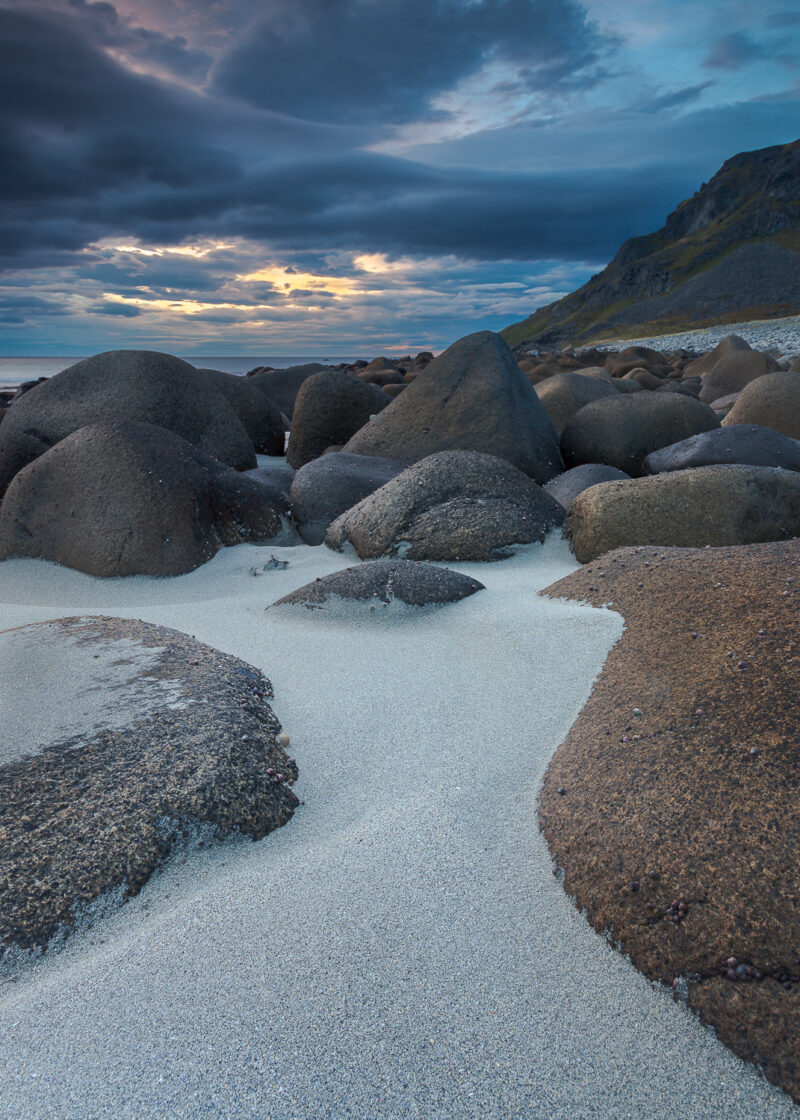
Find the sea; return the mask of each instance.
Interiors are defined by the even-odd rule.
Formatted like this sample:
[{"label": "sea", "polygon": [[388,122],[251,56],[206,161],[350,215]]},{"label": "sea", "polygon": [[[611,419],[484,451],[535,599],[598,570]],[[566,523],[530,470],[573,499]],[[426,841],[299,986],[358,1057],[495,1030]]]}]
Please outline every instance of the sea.
[{"label": "sea", "polygon": [[[184,357],[186,361],[198,368],[209,368],[242,376],[257,366],[269,366],[280,368],[314,362],[333,365],[353,362],[358,359],[352,355],[346,356],[326,354],[324,355],[302,355],[196,356]],[[0,357],[0,388],[18,385],[22,382],[56,374],[88,355],[56,356],[57,357]]]}]

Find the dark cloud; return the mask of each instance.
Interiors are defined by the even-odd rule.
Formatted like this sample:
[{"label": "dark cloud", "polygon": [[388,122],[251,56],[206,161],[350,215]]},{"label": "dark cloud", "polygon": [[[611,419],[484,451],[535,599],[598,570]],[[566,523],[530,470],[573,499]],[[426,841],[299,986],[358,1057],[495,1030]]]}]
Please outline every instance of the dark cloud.
[{"label": "dark cloud", "polygon": [[711,79],[707,81],[689,86],[657,96],[645,101],[638,106],[639,111],[650,113],[660,113],[666,110],[681,108],[697,100],[705,91],[715,83]]},{"label": "dark cloud", "polygon": [[214,76],[214,87],[256,105],[309,120],[360,123],[398,124],[427,115],[432,97],[448,90],[489,62],[504,62],[516,68],[526,88],[556,91],[560,84],[589,85],[595,79],[592,72],[608,43],[587,19],[584,7],[571,0],[302,0],[273,0],[266,16],[218,62]]},{"label": "dark cloud", "polygon": [[736,31],[724,35],[715,40],[703,63],[706,68],[728,71],[737,71],[747,64],[761,59],[767,55],[766,49],[742,31]]}]

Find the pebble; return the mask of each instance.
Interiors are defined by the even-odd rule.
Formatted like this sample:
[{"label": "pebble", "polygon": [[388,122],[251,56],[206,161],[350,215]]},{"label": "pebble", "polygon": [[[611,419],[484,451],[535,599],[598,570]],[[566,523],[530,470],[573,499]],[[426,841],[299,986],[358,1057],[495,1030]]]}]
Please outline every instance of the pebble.
[{"label": "pebble", "polygon": [[635,345],[643,345],[662,351],[685,349],[701,352],[713,349],[722,339],[731,334],[740,336],[754,349],[775,351],[778,357],[795,357],[800,350],[800,315],[778,319],[727,324],[673,334],[605,342],[604,348],[611,348]]}]

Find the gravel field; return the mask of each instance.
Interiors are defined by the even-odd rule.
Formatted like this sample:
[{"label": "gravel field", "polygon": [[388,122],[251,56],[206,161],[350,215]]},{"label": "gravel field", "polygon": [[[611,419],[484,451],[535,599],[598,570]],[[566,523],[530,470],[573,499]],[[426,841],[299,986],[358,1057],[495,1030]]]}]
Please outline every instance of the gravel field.
[{"label": "gravel field", "polygon": [[[537,823],[536,799],[544,768],[581,708],[623,623],[616,613],[538,597],[535,590],[576,569],[565,543],[555,535],[502,563],[456,566],[486,584],[486,590],[442,610],[354,608],[338,618],[263,609],[286,592],[352,562],[323,548],[228,547],[197,571],[177,578],[100,580],[37,560],[6,561],[0,593],[0,629],[66,614],[104,613],[174,626],[260,667],[275,685],[274,709],[291,738],[305,804],[288,824],[259,843],[233,841],[176,857],[135,899],[69,940],[65,948],[0,983],[0,1116],[9,1120],[725,1120],[797,1120],[800,1109],[719,1043],[666,989],[653,986],[592,930],[562,891]],[[273,552],[290,564],[254,580],[249,570]]]},{"label": "gravel field", "polygon": [[619,349],[633,345],[644,345],[660,351],[670,351],[682,348],[701,352],[713,349],[721,339],[733,333],[745,339],[753,349],[764,351],[774,351],[777,357],[793,357],[800,353],[800,315],[778,319],[729,324],[669,335],[603,341],[600,348]]}]

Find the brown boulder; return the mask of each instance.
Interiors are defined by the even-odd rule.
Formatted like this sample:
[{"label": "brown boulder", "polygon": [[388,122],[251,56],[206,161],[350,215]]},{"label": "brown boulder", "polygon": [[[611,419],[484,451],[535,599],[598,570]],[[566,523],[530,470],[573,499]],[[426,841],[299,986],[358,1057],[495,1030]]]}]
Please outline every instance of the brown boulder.
[{"label": "brown boulder", "polygon": [[565,529],[577,559],[583,564],[620,547],[635,545],[686,546],[691,547],[737,545],[783,540],[800,535],[800,472],[778,468],[746,465],[712,465],[596,485],[580,494],[570,506]]},{"label": "brown boulder", "polygon": [[688,994],[688,1003],[738,1055],[761,1065],[769,1078],[800,1101],[800,899],[794,873],[800,859],[800,801],[797,796],[800,744],[797,736],[800,642],[798,626],[800,541],[717,549],[627,549],[616,552],[552,585],[545,594],[611,606],[625,617],[625,631],[611,652],[589,700],[547,769],[540,800],[541,824],[567,890],[598,932],[608,933],[646,976]]},{"label": "brown boulder", "polygon": [[752,382],[743,389],[723,420],[723,426],[738,424],[754,424],[769,428],[795,439],[800,439],[800,374],[788,371],[768,374]]},{"label": "brown boulder", "polygon": [[535,392],[543,405],[556,431],[560,435],[568,420],[585,405],[593,401],[618,396],[618,390],[611,382],[584,377],[578,373],[564,372],[548,378],[539,383],[535,388]]},{"label": "brown boulder", "polygon": [[752,381],[777,369],[777,365],[768,355],[752,350],[733,352],[722,357],[702,378],[702,387],[699,395],[701,400],[707,403],[741,390]]}]

